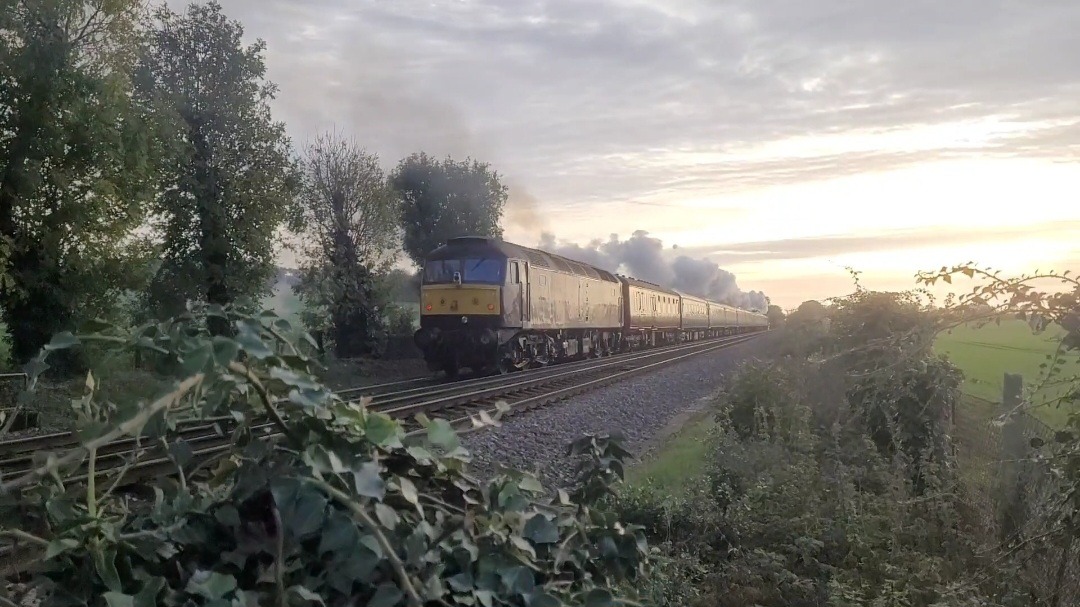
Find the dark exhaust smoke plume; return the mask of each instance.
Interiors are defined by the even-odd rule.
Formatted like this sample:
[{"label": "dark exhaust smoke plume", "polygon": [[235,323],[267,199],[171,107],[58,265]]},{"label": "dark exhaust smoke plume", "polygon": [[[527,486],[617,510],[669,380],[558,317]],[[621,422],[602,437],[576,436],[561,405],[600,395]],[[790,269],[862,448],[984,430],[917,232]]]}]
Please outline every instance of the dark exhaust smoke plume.
[{"label": "dark exhaust smoke plume", "polygon": [[543,232],[537,248],[572,259],[680,291],[746,309],[765,311],[768,306],[767,298],[762,291],[742,291],[737,285],[735,276],[708,259],[697,259],[681,255],[666,254],[661,240],[648,235],[647,231],[637,230],[627,240],[621,240],[617,234],[611,234],[607,240],[596,239],[583,246],[575,243],[558,242],[553,233]]}]

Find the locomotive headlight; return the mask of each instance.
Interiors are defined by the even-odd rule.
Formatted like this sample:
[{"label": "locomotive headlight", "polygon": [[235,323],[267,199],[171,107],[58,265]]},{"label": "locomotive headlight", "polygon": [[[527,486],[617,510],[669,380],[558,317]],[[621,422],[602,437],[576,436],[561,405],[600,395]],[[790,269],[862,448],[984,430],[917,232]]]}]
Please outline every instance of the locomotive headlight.
[{"label": "locomotive headlight", "polygon": [[467,316],[463,316],[461,317],[461,321],[463,324],[467,324],[468,322],[468,318]]}]

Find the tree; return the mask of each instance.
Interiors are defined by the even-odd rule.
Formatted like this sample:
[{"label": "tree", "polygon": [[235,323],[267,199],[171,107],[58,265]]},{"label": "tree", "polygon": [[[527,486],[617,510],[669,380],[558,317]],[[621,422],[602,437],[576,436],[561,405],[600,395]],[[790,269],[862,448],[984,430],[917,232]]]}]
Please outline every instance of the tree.
[{"label": "tree", "polygon": [[140,3],[133,0],[0,0],[0,137],[0,301],[11,332],[13,356],[19,363],[28,360],[53,333],[84,317],[108,312],[119,293],[131,286],[126,268],[131,241],[127,236],[144,219],[144,206],[152,192],[155,162],[149,107],[132,97],[130,85]]},{"label": "tree", "polygon": [[783,324],[785,319],[785,315],[782,309],[778,305],[770,304],[766,313],[771,327],[777,327]]},{"label": "tree", "polygon": [[391,184],[401,197],[401,215],[404,251],[420,267],[425,255],[451,238],[469,235],[502,238],[502,229],[499,224],[508,195],[508,188],[500,182],[499,175],[487,164],[467,158],[457,163],[449,157],[440,162],[422,152],[402,160],[391,176]]},{"label": "tree", "polygon": [[377,277],[385,275],[396,256],[398,237],[397,225],[398,201],[379,164],[377,155],[369,154],[353,143],[331,133],[317,138],[308,148],[302,163],[301,211],[305,232],[301,283],[295,289],[308,308],[305,320],[313,330],[330,329],[337,356],[343,358],[370,352],[382,328],[382,309],[386,302],[386,289],[382,289]]},{"label": "tree", "polygon": [[155,12],[156,25],[142,63],[141,80],[143,95],[168,104],[178,132],[177,149],[165,171],[155,209],[159,218],[157,228],[162,241],[162,263],[149,294],[151,309],[175,314],[190,300],[222,305],[265,294],[278,249],[276,235],[289,217],[295,184],[295,170],[283,124],[272,120],[269,104],[275,93],[275,85],[264,81],[263,40],[243,47],[241,23],[228,20],[217,1],[203,5],[191,4],[183,16],[162,7]]}]

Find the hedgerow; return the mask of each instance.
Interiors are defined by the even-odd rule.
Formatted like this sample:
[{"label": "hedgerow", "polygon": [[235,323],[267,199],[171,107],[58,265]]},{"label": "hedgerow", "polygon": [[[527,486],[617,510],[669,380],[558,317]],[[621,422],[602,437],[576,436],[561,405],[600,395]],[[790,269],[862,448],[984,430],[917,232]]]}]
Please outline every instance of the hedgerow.
[{"label": "hedgerow", "polygon": [[[571,448],[585,459],[578,489],[548,491],[531,475],[508,471],[486,481],[469,475],[469,455],[447,421],[419,416],[420,431],[408,434],[400,422],[357,402],[345,401],[317,381],[311,339],[271,312],[255,316],[211,306],[205,314],[231,326],[231,336],[210,336],[205,318],[189,314],[129,330],[94,322],[79,334],[59,333],[29,366],[32,392],[54,353],[91,343],[155,353],[175,374],[168,392],[141,402],[104,402],[94,375],[87,375],[84,396],[72,403],[79,417],[78,448],[40,458],[37,467],[22,476],[0,478],[0,536],[30,551],[22,580],[48,605],[138,606],[163,605],[367,605],[377,607],[433,605],[607,606],[621,603],[617,588],[628,589],[648,570],[648,546],[639,527],[624,524],[597,503],[621,477],[624,454],[616,440],[587,436]],[[221,427],[232,442],[211,456],[177,435],[179,419],[223,417],[234,421]],[[122,436],[138,436],[148,450],[130,454],[118,474],[95,478],[104,445]],[[132,492],[121,481],[154,455],[165,455],[172,472],[143,480]],[[67,481],[79,469],[90,471],[85,484]],[[499,422],[484,415],[477,425]],[[270,439],[259,429],[271,423]]]},{"label": "hedgerow", "polygon": [[776,345],[776,358],[743,363],[714,401],[716,423],[708,440],[710,457],[705,474],[685,495],[669,496],[646,484],[621,490],[613,502],[625,521],[642,525],[652,543],[666,554],[665,567],[646,585],[660,603],[696,606],[881,606],[942,607],[946,605],[1014,606],[1039,604],[1040,593],[1030,576],[1020,575],[1031,552],[1003,550],[994,537],[980,533],[968,518],[968,498],[953,459],[951,415],[959,399],[960,372],[931,353],[932,338],[950,316],[918,305],[911,295],[859,292],[817,315],[791,314]]}]

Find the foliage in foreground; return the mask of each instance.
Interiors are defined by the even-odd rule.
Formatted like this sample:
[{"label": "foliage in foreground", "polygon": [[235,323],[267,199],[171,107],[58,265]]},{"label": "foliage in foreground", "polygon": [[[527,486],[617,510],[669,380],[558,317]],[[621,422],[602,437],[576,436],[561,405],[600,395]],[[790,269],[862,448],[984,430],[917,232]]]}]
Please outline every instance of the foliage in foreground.
[{"label": "foliage in foreground", "polygon": [[912,461],[900,449],[891,456],[884,454],[854,417],[825,429],[816,426],[806,400],[794,387],[798,371],[778,368],[772,363],[752,363],[741,369],[733,380],[737,387],[717,400],[718,425],[708,439],[710,458],[705,476],[687,495],[671,498],[647,484],[619,492],[617,509],[624,520],[645,526],[651,542],[659,546],[668,559],[643,590],[659,603],[719,607],[751,605],[770,607],[810,606],[903,605],[929,607],[968,604],[995,606],[1031,605],[1027,586],[1015,579],[1010,561],[995,562],[980,555],[984,547],[965,525],[950,466],[922,464],[919,484],[912,481]]},{"label": "foliage in foreground", "polygon": [[[645,572],[647,547],[639,528],[623,525],[612,513],[594,505],[621,475],[623,453],[616,442],[586,437],[571,449],[588,457],[579,490],[550,494],[531,476],[510,471],[485,482],[468,475],[469,456],[446,421],[418,418],[424,429],[411,435],[394,419],[338,397],[314,380],[309,337],[297,344],[290,324],[268,312],[256,318],[211,306],[206,314],[231,327],[232,336],[208,336],[205,320],[187,315],[127,332],[99,323],[81,335],[58,334],[30,366],[33,387],[54,352],[93,343],[151,351],[174,362],[176,381],[169,391],[148,402],[102,402],[94,376],[87,376],[85,396],[72,404],[80,415],[79,448],[38,460],[39,467],[20,477],[0,479],[0,536],[34,550],[39,567],[26,573],[46,605],[144,606],[155,605],[442,605],[603,606],[617,604],[612,588]],[[123,492],[116,475],[79,485],[69,479],[79,469],[93,471],[116,459],[103,450],[109,440],[140,435],[143,446],[163,448],[140,456],[127,452],[121,475],[134,473],[136,463],[162,456],[177,480],[152,475],[150,500]],[[220,423],[232,442],[209,455],[177,435],[177,423],[186,416],[228,418]],[[267,430],[277,435],[272,443],[260,438]]]},{"label": "foliage in foreground", "polygon": [[[716,401],[717,425],[706,444],[710,457],[705,475],[686,496],[668,497],[647,484],[622,491],[615,502],[622,518],[645,526],[648,537],[668,557],[642,590],[656,602],[698,606],[885,605],[940,607],[947,605],[1055,605],[1064,596],[1060,568],[1054,581],[1042,556],[1052,547],[1054,569],[1070,555],[1070,485],[1060,486],[1048,523],[1027,527],[1047,532],[1041,536],[1031,533],[999,543],[994,524],[976,516],[971,507],[980,497],[971,494],[956,467],[951,432],[961,377],[956,368],[930,353],[934,335],[953,320],[969,317],[969,310],[931,309],[910,294],[873,293],[861,289],[829,306],[806,306],[787,318],[774,361],[745,363]],[[1057,475],[1069,480],[1068,469]]]}]

